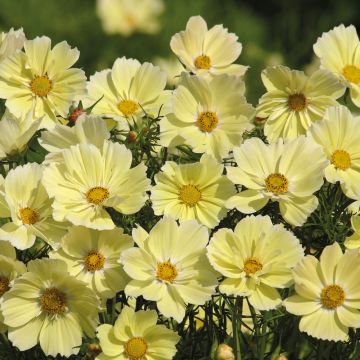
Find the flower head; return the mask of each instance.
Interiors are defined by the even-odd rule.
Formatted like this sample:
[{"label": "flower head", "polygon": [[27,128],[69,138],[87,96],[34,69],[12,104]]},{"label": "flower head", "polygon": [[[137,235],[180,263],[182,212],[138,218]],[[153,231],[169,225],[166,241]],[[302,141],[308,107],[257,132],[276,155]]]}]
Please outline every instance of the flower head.
[{"label": "flower head", "polygon": [[30,261],[28,265],[28,271],[16,280],[10,290],[5,293],[1,308],[5,323],[8,327],[8,337],[11,342],[22,351],[29,349],[39,343],[44,353],[55,357],[58,354],[68,357],[79,352],[83,333],[90,337],[94,337],[94,331],[98,321],[98,302],[94,293],[82,282],[69,275],[66,269],[66,264],[60,260],[42,259]]},{"label": "flower head", "polygon": [[[132,154],[125,146],[105,140],[101,149],[92,144],[78,144],[62,151],[62,161],[50,163],[44,172],[43,183],[50,197],[54,198],[53,209],[53,215],[56,220],[61,221],[67,220],[76,225],[80,225],[99,230],[109,230],[116,227],[105,207],[111,207],[124,214],[133,214],[140,210],[146,200],[146,191],[149,187],[149,181],[146,177],[146,167],[142,163],[131,169]],[[119,167],[119,158],[122,162]]]},{"label": "flower head", "polygon": [[120,259],[125,271],[132,279],[125,288],[125,294],[136,297],[142,295],[145,299],[155,301],[160,312],[167,317],[172,317],[180,322],[185,317],[185,307],[187,303],[202,305],[211,298],[217,284],[217,279],[206,257],[206,245],[208,241],[208,233],[205,227],[194,221],[185,221],[178,225],[173,219],[165,217],[154,226],[149,234],[142,228],[138,228],[133,231],[133,238],[139,247],[130,249],[123,252]]},{"label": "flower head", "polygon": [[42,122],[42,127],[51,128],[58,122],[57,115],[66,117],[70,106],[73,101],[78,99],[85,94],[86,78],[82,70],[70,67],[78,60],[79,52],[76,48],[72,49],[65,41],[56,45],[51,50],[51,40],[47,37],[42,37],[38,37],[33,40],[25,40],[24,45],[24,51],[19,51],[2,62],[0,72],[0,97],[6,100],[6,105],[10,112],[19,117],[23,116],[31,111],[34,118],[43,117]]},{"label": "flower head", "polygon": [[299,329],[316,338],[324,340],[337,341],[346,341],[349,327],[360,328],[360,274],[358,266],[360,259],[358,250],[352,250],[343,254],[338,242],[334,244],[325,248],[321,254],[320,261],[313,256],[307,256],[294,268],[293,272],[296,294],[283,301],[287,311],[301,317]]},{"label": "flower head", "polygon": [[350,89],[350,95],[352,100],[356,106],[360,107],[360,59],[359,54],[360,48],[360,44],[356,28],[352,25],[345,27],[343,24],[338,26],[326,33],[323,33],[322,35],[313,46],[315,54],[320,58],[321,68],[329,70],[347,85]]},{"label": "flower head", "polygon": [[187,70],[197,75],[212,75],[224,74],[243,75],[246,71],[248,67],[241,65],[233,64],[239,56],[242,50],[242,46],[235,34],[231,33],[221,25],[216,25],[209,30],[205,21],[201,16],[193,16],[187,21],[186,30],[179,32],[172,37],[170,44],[171,49],[178,57]]},{"label": "flower head", "polygon": [[62,238],[62,247],[58,250],[52,252],[48,255],[52,258],[63,260],[67,265],[69,273],[78,279],[86,283],[88,287],[92,288],[99,297],[108,298],[115,296],[116,292],[124,290],[125,286],[128,281],[128,276],[124,273],[123,268],[118,262],[119,257],[123,251],[133,246],[133,242],[131,236],[123,234],[123,229],[119,228],[99,231],[90,229],[83,227],[71,227],[66,235]]},{"label": "flower head", "polygon": [[224,205],[225,201],[231,196],[235,194],[235,188],[231,181],[222,175],[224,167],[209,155],[203,155],[199,163],[177,165],[175,162],[168,162],[162,167],[162,172],[157,174],[155,178],[156,184],[152,189],[151,200],[155,215],[168,215],[181,221],[194,219],[210,228],[215,227],[225,215],[227,211]]},{"label": "flower head", "polygon": [[298,239],[281,225],[273,225],[268,216],[251,216],[243,219],[239,222],[233,231],[229,229],[219,229],[213,236],[207,248],[209,261],[215,269],[225,276],[225,280],[219,286],[220,291],[228,295],[247,296],[251,305],[256,309],[261,310],[273,309],[281,304],[281,297],[276,288],[282,288],[289,287],[292,282],[292,275],[291,270],[303,256],[303,251]]},{"label": "flower head", "polygon": [[302,71],[291,70],[287,67],[278,64],[278,66],[270,67],[262,72],[262,79],[267,91],[260,99],[257,109],[257,115],[261,118],[267,118],[264,127],[264,132],[270,142],[274,142],[280,138],[288,140],[293,139],[305,133],[312,123],[321,119],[327,107],[337,105],[336,99],[343,95],[345,88],[341,82],[332,74],[328,71],[324,70],[315,71],[310,77],[306,76]]},{"label": "flower head", "polygon": [[227,167],[227,175],[233,183],[244,185],[247,189],[230,198],[225,205],[229,208],[235,208],[246,214],[254,213],[262,208],[271,200],[279,203],[280,213],[287,222],[296,226],[302,225],[310,214],[317,208],[318,199],[312,194],[319,189],[323,183],[324,170],[328,163],[320,146],[304,136],[300,137],[285,143],[281,139],[276,143],[267,145],[257,138],[246,140],[241,146],[234,149],[234,156],[238,167]]}]

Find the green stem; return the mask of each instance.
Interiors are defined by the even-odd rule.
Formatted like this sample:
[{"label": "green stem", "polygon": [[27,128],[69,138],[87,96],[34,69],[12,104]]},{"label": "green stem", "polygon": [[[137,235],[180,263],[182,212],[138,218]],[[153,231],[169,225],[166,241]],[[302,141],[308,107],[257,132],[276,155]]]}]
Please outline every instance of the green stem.
[{"label": "green stem", "polygon": [[259,360],[264,360],[266,341],[267,322],[267,313],[264,313],[263,318],[264,322],[262,326],[260,343],[259,350]]},{"label": "green stem", "polygon": [[237,360],[241,360],[241,347],[240,343],[239,330],[237,324],[238,316],[242,311],[239,312],[239,308],[242,308],[242,301],[241,297],[237,296],[235,303],[235,306],[233,307],[232,316],[232,324],[234,341],[235,349],[235,359]]}]

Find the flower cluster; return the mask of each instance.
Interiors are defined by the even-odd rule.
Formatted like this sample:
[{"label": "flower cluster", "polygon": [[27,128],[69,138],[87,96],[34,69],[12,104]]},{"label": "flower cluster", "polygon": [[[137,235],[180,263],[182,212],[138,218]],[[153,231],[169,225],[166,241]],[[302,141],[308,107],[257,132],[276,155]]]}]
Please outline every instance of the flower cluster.
[{"label": "flower cluster", "polygon": [[[52,47],[50,38],[43,36],[28,41],[21,29],[2,34],[0,42],[0,97],[7,107],[0,121],[0,219],[0,331],[13,346],[24,352],[36,346],[47,356],[69,356],[96,349],[95,359],[166,360],[174,358],[188,331],[199,331],[206,322],[223,329],[222,337],[229,336],[235,338],[235,352],[239,355],[239,332],[242,326],[250,333],[259,333],[259,318],[263,319],[262,340],[275,317],[269,320],[269,314],[291,318],[300,316],[299,330],[317,339],[346,342],[354,329],[360,328],[360,191],[360,119],[341,102],[348,92],[355,106],[360,106],[360,63],[357,54],[360,47],[355,28],[340,26],[322,35],[313,46],[321,67],[310,75],[282,66],[268,67],[261,75],[266,91],[255,108],[247,101],[243,76],[248,67],[234,63],[243,49],[238,37],[219,24],[209,29],[200,15],[189,18],[186,29],[172,36],[170,47],[181,63],[175,89],[167,90],[167,73],[153,64],[123,57],[116,59],[112,67],[95,73],[88,81],[83,70],[73,67],[80,53],[64,41]],[[134,27],[140,28],[141,19],[135,18],[128,23],[108,21],[105,26],[109,32],[121,31],[129,35]],[[153,0],[153,11],[161,13],[161,2]],[[225,313],[224,321],[213,320],[214,313]],[[228,345],[223,344],[212,355],[224,352]],[[194,317],[202,311],[204,315],[194,326]],[[98,1],[100,16],[106,1]],[[154,32],[157,27],[153,24],[143,31]],[[228,316],[233,324],[230,331],[226,324]],[[314,233],[323,233],[320,243]]]}]

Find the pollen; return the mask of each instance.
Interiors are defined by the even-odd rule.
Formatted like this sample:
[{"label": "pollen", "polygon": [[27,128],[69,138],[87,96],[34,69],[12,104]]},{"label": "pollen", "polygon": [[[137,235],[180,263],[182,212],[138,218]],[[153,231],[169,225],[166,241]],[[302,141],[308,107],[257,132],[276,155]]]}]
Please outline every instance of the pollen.
[{"label": "pollen", "polygon": [[97,250],[91,250],[85,258],[84,261],[85,267],[87,271],[94,272],[102,269],[104,266],[105,259],[103,255]]},{"label": "pollen", "polygon": [[39,221],[39,215],[37,211],[29,207],[24,207],[26,208],[21,208],[19,211],[19,216],[23,223],[23,224],[30,225],[34,224]]},{"label": "pollen", "polygon": [[307,100],[305,96],[303,94],[299,93],[297,94],[293,94],[288,97],[288,106],[291,110],[299,112],[300,111],[304,110],[307,104]]},{"label": "pollen", "polygon": [[360,82],[360,68],[357,67],[353,65],[348,65],[343,68],[343,75],[348,81],[352,83],[359,84]]},{"label": "pollen", "polygon": [[351,165],[351,161],[349,153],[343,150],[336,150],[332,155],[331,159],[331,163],[338,169],[344,170],[348,169]]},{"label": "pollen", "polygon": [[148,346],[145,340],[141,337],[134,337],[132,338],[126,342],[125,346],[125,350],[127,357],[131,360],[142,360],[146,353],[148,348]]},{"label": "pollen", "polygon": [[139,107],[138,103],[132,100],[122,100],[117,106],[120,111],[125,117],[135,114]]},{"label": "pollen", "polygon": [[60,314],[64,313],[66,306],[66,297],[64,293],[55,288],[47,288],[44,292],[40,298],[40,304],[43,311],[50,315]]},{"label": "pollen", "polygon": [[1,276],[0,277],[0,297],[6,292],[10,289],[9,284],[9,279],[5,277]]},{"label": "pollen", "polygon": [[179,199],[186,205],[190,207],[194,207],[201,199],[201,192],[196,185],[192,185],[188,184],[190,185],[185,185],[180,188],[179,193]]},{"label": "pollen", "polygon": [[281,194],[287,192],[288,188],[288,182],[287,178],[283,175],[278,173],[275,173],[270,175],[265,179],[266,189],[266,190],[275,194]]},{"label": "pollen", "polygon": [[156,276],[158,280],[166,281],[172,283],[176,278],[178,273],[176,267],[168,261],[160,263],[159,264],[158,262]]},{"label": "pollen", "polygon": [[98,205],[102,204],[109,196],[110,195],[108,190],[106,188],[100,187],[94,187],[87,191],[87,192],[85,195],[88,202],[93,204]]},{"label": "pollen", "polygon": [[44,97],[48,95],[48,93],[52,90],[53,86],[53,83],[46,74],[41,76],[35,76],[31,82],[30,83],[30,88],[32,92],[36,95],[40,97]]},{"label": "pollen", "polygon": [[345,299],[345,293],[343,289],[340,286],[336,285],[329,285],[324,288],[321,292],[321,294],[320,299],[323,306],[328,309],[334,309],[343,304],[343,303]]},{"label": "pollen", "polygon": [[219,120],[217,115],[213,112],[209,111],[204,111],[206,112],[201,112],[198,116],[196,123],[196,124],[201,131],[206,132],[211,132],[215,129],[217,125]]},{"label": "pollen", "polygon": [[244,263],[244,267],[243,269],[247,276],[252,275],[263,268],[263,266],[261,262],[257,259],[253,257],[249,257]]},{"label": "pollen", "polygon": [[196,68],[198,69],[202,69],[209,70],[211,66],[211,58],[206,55],[201,55],[197,57],[196,58],[194,62]]}]

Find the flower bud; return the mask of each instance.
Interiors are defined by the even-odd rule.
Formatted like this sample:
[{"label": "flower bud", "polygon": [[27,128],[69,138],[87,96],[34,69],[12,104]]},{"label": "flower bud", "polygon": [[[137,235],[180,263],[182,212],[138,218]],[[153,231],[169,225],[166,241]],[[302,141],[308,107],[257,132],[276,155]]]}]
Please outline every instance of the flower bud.
[{"label": "flower bud", "polygon": [[216,352],[216,360],[234,360],[235,358],[232,347],[224,343],[223,343],[219,345]]}]

